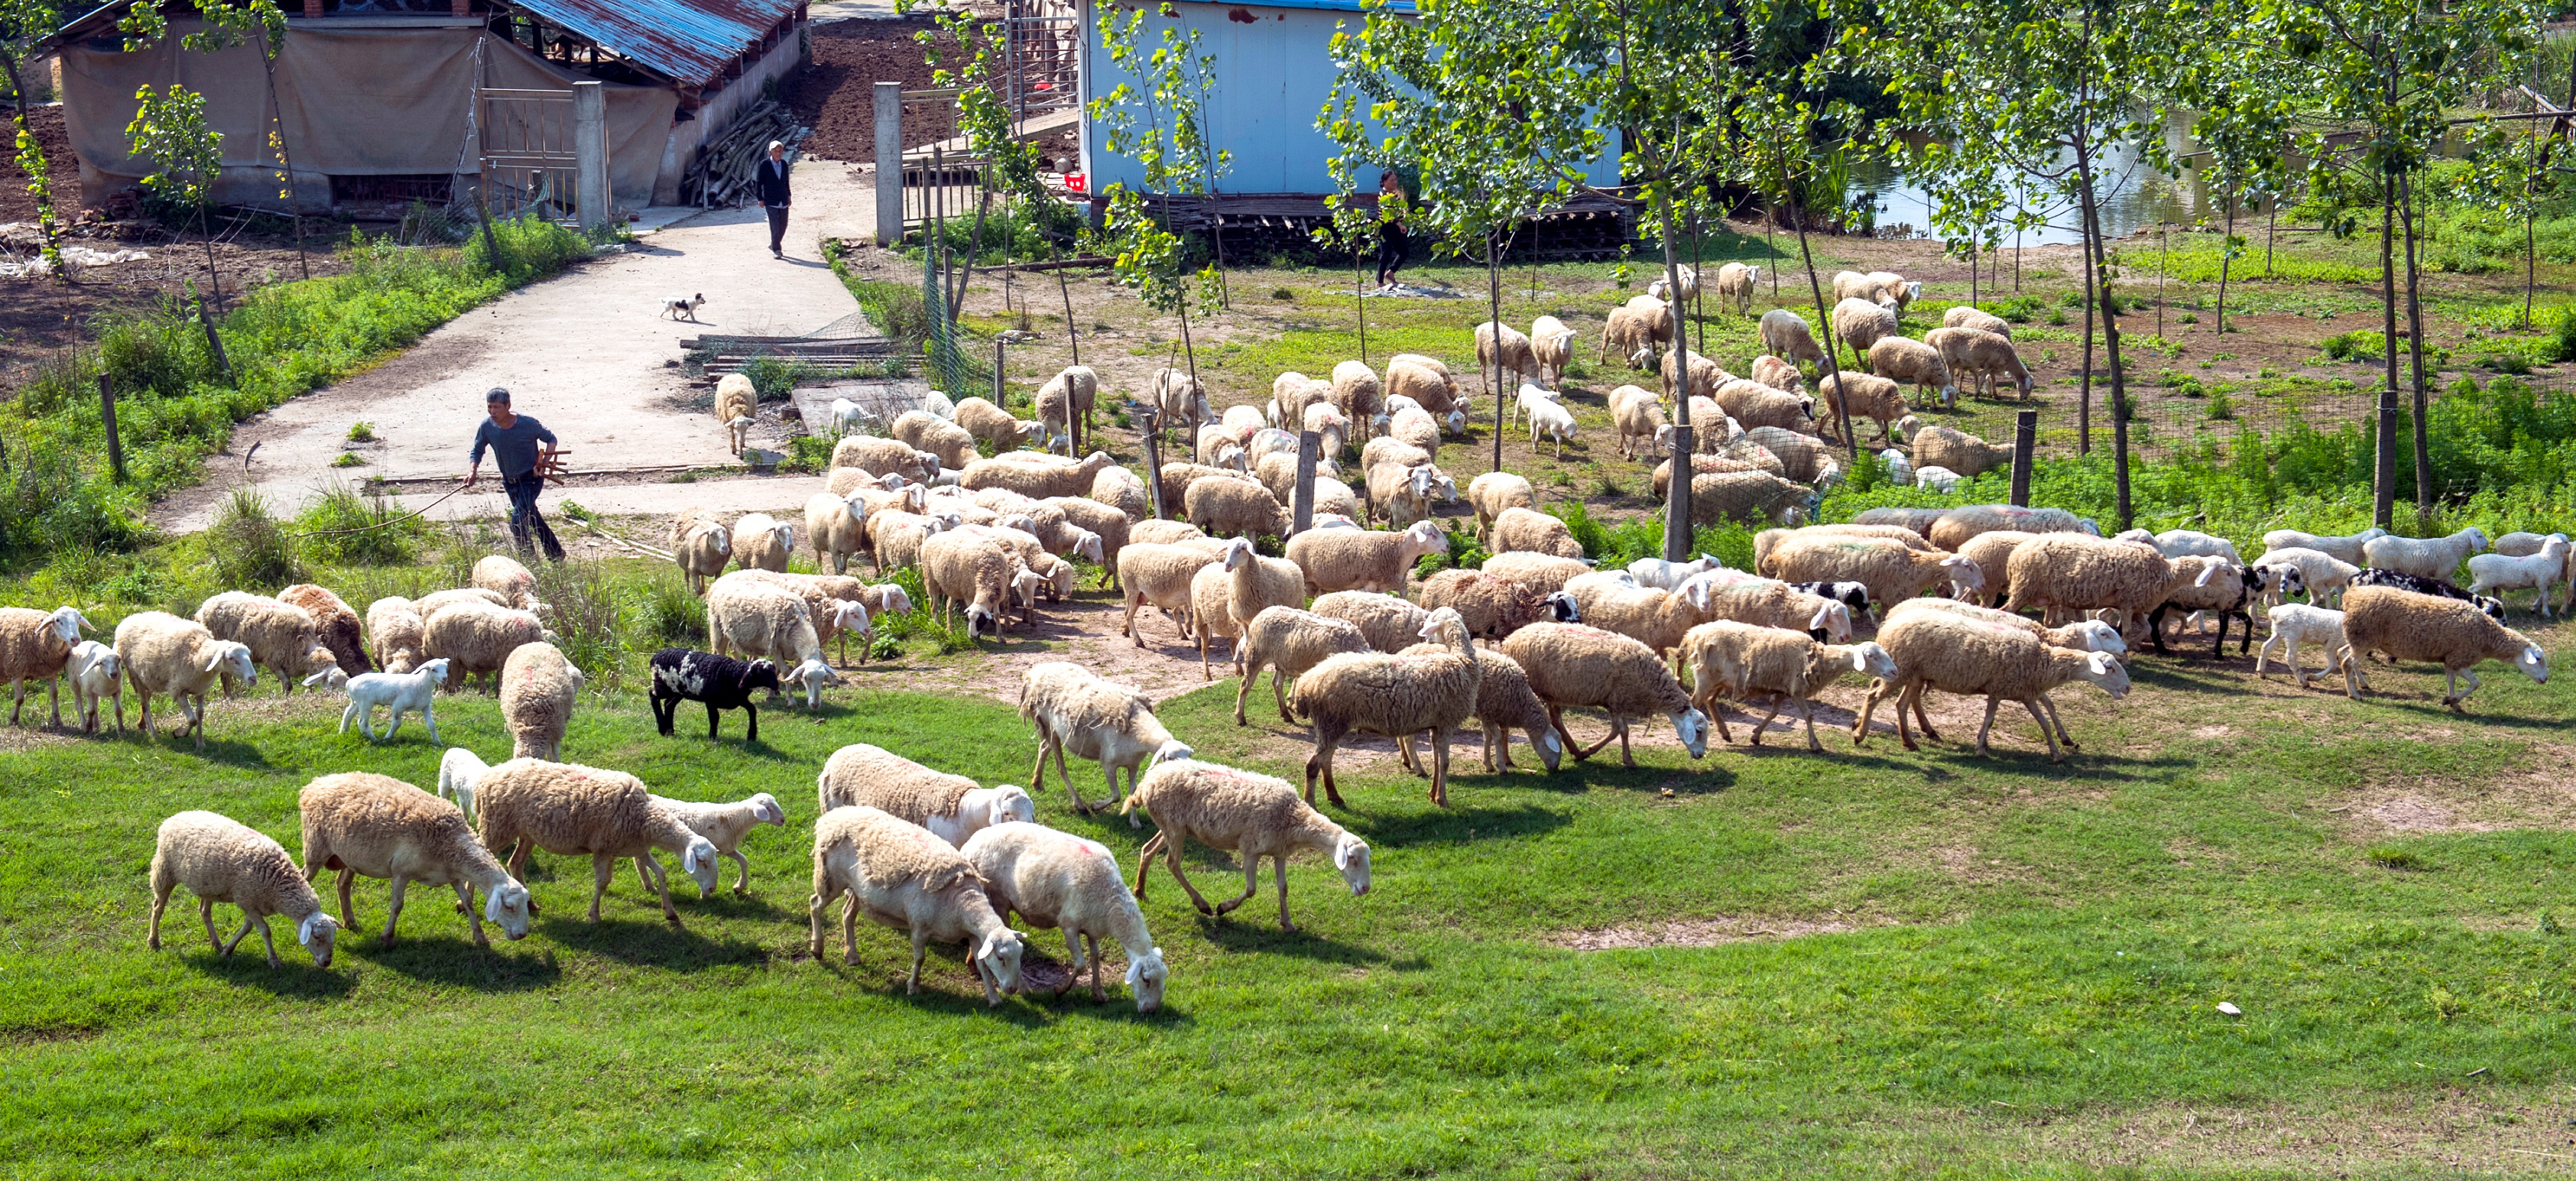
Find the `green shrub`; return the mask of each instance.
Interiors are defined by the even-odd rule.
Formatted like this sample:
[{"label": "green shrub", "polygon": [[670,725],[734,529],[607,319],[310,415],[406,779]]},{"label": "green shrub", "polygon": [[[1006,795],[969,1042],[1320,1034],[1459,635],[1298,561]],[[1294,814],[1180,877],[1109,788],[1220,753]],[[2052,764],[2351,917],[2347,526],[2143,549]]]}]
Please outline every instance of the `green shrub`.
[{"label": "green shrub", "polygon": [[2559,317],[2549,360],[2553,362],[2576,360],[2576,307],[2570,307]]},{"label": "green shrub", "polygon": [[2023,294],[2000,300],[1986,302],[1978,305],[1980,309],[2013,323],[2028,323],[2047,305],[2043,298],[2034,294]]},{"label": "green shrub", "polygon": [[205,541],[218,581],[231,588],[273,591],[302,580],[304,571],[295,540],[279,525],[263,495],[254,487],[236,488],[218,508]]},{"label": "green shrub", "polygon": [[364,497],[344,486],[335,486],[296,517],[295,526],[304,553],[314,560],[330,564],[381,566],[409,564],[418,558],[421,541],[430,533],[424,518],[407,512],[381,496]]},{"label": "green shrub", "polygon": [[633,632],[636,651],[648,653],[667,647],[700,648],[707,642],[707,615],[704,601],[689,590],[684,579],[674,570],[658,576],[638,591],[632,614]]},{"label": "green shrub", "polygon": [[2206,410],[2207,417],[2212,420],[2229,420],[2235,418],[2232,401],[2224,391],[2213,393],[2209,398]]},{"label": "green shrub", "polygon": [[2421,858],[2411,851],[2396,846],[2371,846],[2366,855],[2371,862],[2384,868],[2399,870],[2420,870],[2426,867]]},{"label": "green shrub", "polygon": [[546,623],[558,635],[555,644],[585,676],[585,688],[596,695],[614,693],[623,686],[626,650],[620,640],[626,615],[621,597],[604,568],[596,561],[535,562],[530,568],[536,579],[536,598],[547,605]]},{"label": "green shrub", "polygon": [[820,376],[820,370],[804,362],[771,355],[754,357],[739,370],[753,384],[759,401],[777,401],[789,399],[797,385]]},{"label": "green shrub", "polygon": [[[469,264],[487,272],[498,272],[516,283],[553,275],[575,261],[589,257],[594,249],[587,236],[556,224],[532,213],[519,219],[494,221],[492,229],[503,256],[503,266],[492,266],[482,233],[469,234],[464,244],[464,257]],[[357,231],[352,230],[352,244],[357,243]]]},{"label": "green shrub", "polygon": [[364,421],[359,421],[352,424],[347,433],[346,437],[349,442],[367,442],[374,441],[376,437],[371,423]]}]

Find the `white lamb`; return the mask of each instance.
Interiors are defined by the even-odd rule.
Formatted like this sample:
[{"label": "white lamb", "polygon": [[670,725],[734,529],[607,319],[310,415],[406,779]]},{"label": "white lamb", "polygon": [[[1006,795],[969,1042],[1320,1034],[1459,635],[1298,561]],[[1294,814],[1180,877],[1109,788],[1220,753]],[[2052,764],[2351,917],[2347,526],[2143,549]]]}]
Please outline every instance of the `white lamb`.
[{"label": "white lamb", "polygon": [[2369,541],[2390,536],[2387,530],[2374,527],[2352,535],[2317,535],[2294,530],[2275,530],[2265,533],[2263,540],[2267,553],[2288,548],[2302,548],[2324,553],[2340,561],[2359,567],[2366,563],[2364,548]]},{"label": "white lamb", "polygon": [[1576,432],[1576,423],[1571,413],[1557,401],[1546,397],[1535,385],[1524,384],[1518,396],[1521,407],[1529,415],[1533,447],[1542,436],[1555,440],[1555,457],[1561,460],[1563,443],[1573,438]]},{"label": "white lamb", "polygon": [[[363,735],[372,741],[389,741],[399,727],[401,717],[407,712],[420,712],[434,744],[438,742],[433,707],[433,693],[448,671],[449,659],[442,657],[428,660],[409,673],[368,673],[350,679],[345,687],[349,697],[338,732],[344,734],[351,720],[357,720]],[[389,711],[388,728],[380,738],[371,729],[373,709],[381,704]]]},{"label": "white lamb", "polygon": [[2410,538],[2391,536],[2372,539],[2362,546],[2366,565],[2373,568],[2390,570],[2449,581],[2464,560],[2488,548],[2488,539],[2481,529],[2470,527],[2440,538]]},{"label": "white lamb", "polygon": [[122,735],[125,729],[122,707],[122,663],[113,648],[100,642],[84,640],[73,646],[64,668],[64,674],[71,684],[84,733],[94,732],[98,724],[102,699],[113,699],[118,733]]},{"label": "white lamb", "polygon": [[846,398],[836,398],[829,408],[831,430],[841,434],[874,434],[882,425],[882,421],[876,414]]},{"label": "white lamb", "polygon": [[1668,591],[1676,590],[1693,576],[1720,568],[1723,564],[1713,555],[1702,553],[1699,558],[1688,562],[1677,563],[1658,558],[1640,559],[1630,564],[1626,570],[1636,586]]},{"label": "white lamb", "polygon": [[478,782],[489,767],[468,748],[449,748],[442,756],[437,784],[437,795],[452,800],[471,822],[476,818],[475,797]]},{"label": "white lamb", "polygon": [[1909,486],[1914,484],[1918,477],[1918,472],[1909,456],[1902,449],[1891,447],[1879,452],[1878,457],[1885,467],[1890,483],[1899,486]]},{"label": "white lamb", "polygon": [[2491,594],[2500,597],[2507,590],[2531,589],[2536,591],[2535,608],[2544,617],[2551,617],[2551,587],[2566,578],[2570,542],[2555,535],[2546,541],[2538,553],[2525,556],[2511,556],[2493,553],[2479,554],[2466,559],[2472,580],[2468,590],[2473,594]]},{"label": "white lamb", "polygon": [[1966,477],[1951,469],[1936,465],[1918,467],[1914,473],[1914,485],[1945,494],[1952,493]]},{"label": "white lamb", "polygon": [[[2258,651],[2256,670],[2258,677],[2266,675],[2267,663],[2276,645],[2282,646],[2284,661],[2303,687],[2310,686],[2313,677],[2334,674],[2351,657],[2344,633],[2342,611],[2305,604],[2285,603],[2271,607],[2268,612],[2272,632]],[[2321,644],[2327,653],[2325,667],[2314,675],[2300,666],[2299,646],[2303,641]]]},{"label": "white lamb", "polygon": [[[763,792],[737,802],[688,802],[651,795],[651,802],[676,817],[691,830],[714,846],[718,857],[730,857],[738,866],[738,879],[733,891],[738,896],[746,895],[749,869],[747,858],[740,852],[740,844],[754,827],[762,824],[787,825],[783,807],[773,795]],[[639,876],[643,876],[648,887],[666,888],[659,865],[642,856],[635,858]],[[707,882],[700,881],[701,897],[709,897],[713,891]]]}]

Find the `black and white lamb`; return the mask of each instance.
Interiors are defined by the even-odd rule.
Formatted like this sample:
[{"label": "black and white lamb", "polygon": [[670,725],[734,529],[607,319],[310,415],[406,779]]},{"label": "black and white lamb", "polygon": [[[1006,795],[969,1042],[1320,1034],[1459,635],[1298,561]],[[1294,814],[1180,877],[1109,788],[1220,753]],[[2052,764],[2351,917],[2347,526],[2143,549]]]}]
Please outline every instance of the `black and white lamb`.
[{"label": "black and white lamb", "polygon": [[2364,569],[2352,577],[2350,586],[2381,586],[2469,602],[2483,613],[2500,622],[2504,619],[2503,603],[2495,597],[2475,595],[2445,580],[2388,569]]},{"label": "black and white lamb", "polygon": [[1870,619],[1871,600],[1866,583],[1854,581],[1812,581],[1787,584],[1791,589],[1842,603],[1847,607],[1854,618],[1865,621]]},{"label": "black and white lamb", "polygon": [[720,711],[740,708],[748,714],[747,742],[757,742],[757,708],[750,698],[753,691],[781,692],[781,683],[776,665],[768,659],[743,660],[674,647],[657,652],[652,659],[651,702],[661,734],[673,735],[676,710],[681,701],[698,701],[706,704],[711,741],[719,736]]}]

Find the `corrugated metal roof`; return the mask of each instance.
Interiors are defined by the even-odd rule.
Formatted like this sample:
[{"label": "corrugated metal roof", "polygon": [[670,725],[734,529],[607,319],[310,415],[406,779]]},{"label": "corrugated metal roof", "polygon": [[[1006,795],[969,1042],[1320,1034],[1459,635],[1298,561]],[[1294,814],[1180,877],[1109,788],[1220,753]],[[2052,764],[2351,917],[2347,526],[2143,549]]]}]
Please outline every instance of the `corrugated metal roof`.
[{"label": "corrugated metal roof", "polygon": [[[1184,0],[1195,3],[1222,4],[1232,7],[1255,8],[1288,8],[1356,12],[1364,11],[1359,0]],[[1414,11],[1412,0],[1390,0],[1385,10],[1395,13],[1410,13]]]},{"label": "corrugated metal roof", "polygon": [[641,65],[687,85],[714,82],[727,62],[756,44],[795,8],[795,0],[506,0],[511,6],[531,12],[593,41]]}]

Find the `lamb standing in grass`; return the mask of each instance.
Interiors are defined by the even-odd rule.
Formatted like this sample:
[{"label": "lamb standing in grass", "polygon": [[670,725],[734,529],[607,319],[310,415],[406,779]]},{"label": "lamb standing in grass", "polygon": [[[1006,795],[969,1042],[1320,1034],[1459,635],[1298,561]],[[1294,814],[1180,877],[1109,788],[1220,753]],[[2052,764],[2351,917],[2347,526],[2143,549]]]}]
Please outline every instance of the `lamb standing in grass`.
[{"label": "lamb standing in grass", "polygon": [[552,644],[543,642],[523,645],[512,651],[501,670],[498,698],[504,724],[513,737],[513,758],[539,758],[561,762],[561,746],[568,723],[586,677]]},{"label": "lamb standing in grass", "polygon": [[[1614,737],[1622,743],[1623,765],[1634,767],[1627,719],[1659,713],[1671,718],[1677,736],[1693,759],[1705,757],[1708,717],[1689,703],[1689,698],[1657,652],[1635,639],[1581,624],[1540,623],[1520,630],[1499,645],[1526,673],[1532,690],[1545,702],[1557,733],[1580,761],[1599,751]],[[1599,707],[1610,715],[1611,732],[1590,748],[1578,747],[1564,724],[1562,712],[1567,707]]]},{"label": "lamb standing in grass", "polygon": [[1032,823],[1010,822],[979,831],[959,852],[974,866],[992,904],[1006,924],[1014,911],[1036,927],[1062,929],[1076,978],[1087,961],[1092,970],[1091,989],[1096,1003],[1107,1000],[1101,981],[1100,938],[1115,938],[1129,961],[1126,978],[1141,1013],[1159,1009],[1169,973],[1163,955],[1150,938],[1135,897],[1126,887],[1112,851],[1097,842]]},{"label": "lamb standing in grass", "polygon": [[[1328,852],[1354,897],[1367,895],[1372,881],[1369,844],[1316,811],[1284,780],[1194,760],[1159,762],[1127,798],[1121,812],[1144,809],[1159,830],[1142,848],[1134,893],[1140,903],[1146,897],[1146,878],[1158,854],[1167,857],[1168,868],[1201,913],[1215,916],[1229,913],[1257,894],[1259,866],[1264,857],[1273,861],[1280,905],[1280,925],[1285,932],[1297,929],[1289,917],[1285,868],[1289,855],[1308,849]],[[1246,891],[1240,896],[1212,907],[1187,879],[1180,866],[1182,846],[1192,838],[1210,849],[1237,853],[1246,871]]]},{"label": "lamb standing in grass", "polygon": [[[434,745],[438,740],[434,715],[434,692],[447,675],[449,662],[446,658],[433,658],[406,673],[370,673],[351,678],[344,687],[350,702],[344,709],[338,732],[344,734],[352,720],[357,721],[363,736],[372,741],[389,741],[398,729],[402,715],[415,711],[422,716]],[[375,706],[383,705],[388,711],[388,728],[380,738],[370,729]]]},{"label": "lamb standing in grass", "polygon": [[1429,798],[1437,806],[1445,807],[1450,732],[1473,715],[1482,671],[1463,620],[1454,608],[1433,609],[1420,635],[1454,649],[1454,655],[1407,657],[1371,652],[1331,656],[1299,677],[1288,698],[1291,708],[1313,719],[1316,747],[1305,768],[1305,800],[1311,804],[1315,780],[1320,773],[1331,804],[1345,807],[1334,782],[1333,755],[1343,736],[1354,731],[1404,739],[1425,729],[1432,731],[1434,757]]},{"label": "lamb standing in grass", "polygon": [[204,748],[204,719],[207,693],[227,675],[247,685],[256,685],[256,671],[248,648],[238,642],[218,640],[202,625],[166,613],[147,611],[127,616],[116,626],[114,649],[139,699],[141,715],[137,726],[148,736],[150,732],[152,699],[166,693],[186,719],[180,733],[194,732],[197,750]]},{"label": "lamb standing in grass", "polygon": [[122,666],[113,648],[95,641],[82,641],[73,647],[64,667],[64,679],[70,682],[75,698],[76,714],[80,717],[84,733],[96,732],[102,699],[113,700],[119,736],[125,731],[121,692]]},{"label": "lamb standing in grass", "polygon": [[[336,871],[342,924],[356,928],[351,892],[356,876],[389,880],[389,905],[380,945],[392,946],[408,885],[452,886],[478,946],[489,946],[481,925],[487,918],[500,926],[512,941],[526,936],[530,918],[529,893],[478,839],[460,807],[399,780],[372,773],[345,773],[317,777],[299,793],[305,875],[309,882],[325,871]],[[481,890],[487,903],[478,915],[473,906],[475,891]]]},{"label": "lamb standing in grass", "polygon": [[[324,910],[310,884],[277,842],[249,827],[210,811],[185,811],[169,817],[159,827],[149,875],[154,898],[150,911],[147,947],[159,951],[161,921],[172,891],[183,884],[196,896],[211,945],[225,957],[255,928],[262,934],[270,968],[282,967],[267,920],[273,914],[296,922],[297,941],[312,953],[317,967],[330,967],[338,925]],[[212,920],[212,906],[219,901],[236,905],[247,920],[231,942],[222,941]]]},{"label": "lamb standing in grass", "polygon": [[[731,533],[723,524],[710,520],[696,519],[688,512],[672,523],[670,540],[674,560],[693,594],[704,595],[708,580],[723,574],[732,557]],[[371,626],[370,630],[381,637],[381,633]],[[371,605],[370,615],[371,621],[375,611]],[[383,642],[379,637],[380,650]]]},{"label": "lamb standing in grass", "polygon": [[[656,848],[682,857],[683,868],[706,894],[716,886],[718,869],[714,846],[656,803],[641,781],[626,773],[533,759],[513,759],[486,770],[476,786],[476,800],[483,847],[497,854],[507,848],[509,876],[524,882],[526,863],[533,849],[559,855],[591,855],[595,882],[588,921],[599,922],[601,903],[619,861],[631,857],[650,862]],[[682,924],[655,863],[653,874],[664,918],[676,927]]]},{"label": "lamb standing in grass", "polygon": [[2079,679],[2092,681],[2116,699],[2124,697],[2131,683],[2124,669],[2107,654],[2052,647],[2022,628],[1983,622],[1936,611],[1892,617],[1877,639],[1901,671],[1872,690],[1854,730],[1856,746],[1865,740],[1871,714],[1879,701],[1894,698],[1900,738],[1908,750],[1917,749],[1907,724],[1907,709],[1912,707],[1928,738],[1938,738],[1921,708],[1920,697],[1927,688],[1988,699],[1976,749],[1980,755],[1990,754],[1988,739],[1998,703],[2006,699],[2021,701],[2039,726],[2053,762],[2065,761],[2057,743],[2062,736],[2068,749],[2076,748],[2047,695],[2051,688]]},{"label": "lamb standing in grass", "polygon": [[987,825],[1013,820],[1034,820],[1034,803],[1027,792],[1013,784],[981,789],[971,778],[939,772],[870,744],[850,744],[834,752],[817,778],[821,811],[862,804],[923,827],[954,847]]},{"label": "lamb standing in grass", "polygon": [[828,812],[817,821],[813,857],[813,890],[809,897],[810,953],[819,961],[824,951],[824,911],[831,898],[844,899],[841,915],[845,963],[856,964],[855,919],[861,912],[879,924],[909,931],[914,953],[906,994],[917,994],[928,941],[970,941],[970,962],[990,1006],[1002,1004],[1003,993],[1018,989],[1023,941],[995,912],[971,861],[918,827],[870,807],[851,807]]},{"label": "lamb standing in grass", "polygon": [[[2355,586],[2344,598],[2343,629],[2350,653],[2344,664],[2347,694],[2357,702],[2364,687],[2360,659],[2373,653],[2385,654],[2391,661],[2420,660],[2441,663],[2447,689],[2442,703],[2456,713],[2465,713],[2459,705],[2480,686],[2472,666],[2488,659],[2504,660],[2537,683],[2546,684],[2549,673],[2547,654],[2535,643],[2491,619],[2472,604],[2385,587]],[[2457,686],[2465,678],[2466,690]]]},{"label": "lamb standing in grass", "polygon": [[2536,554],[2513,556],[2497,553],[2478,554],[2466,559],[2473,583],[2467,589],[2473,594],[2493,594],[2500,598],[2505,591],[2528,588],[2535,591],[2534,609],[2545,618],[2551,615],[2551,587],[2566,578],[2570,546],[2564,538],[2551,537]]},{"label": "lamb standing in grass", "polygon": [[[2265,676],[2268,662],[2276,645],[2282,647],[2282,659],[2302,687],[2311,686],[2313,676],[2330,675],[2340,670],[2352,657],[2345,637],[2342,612],[2308,604],[2282,603],[2268,609],[2271,633],[2258,650],[2256,668],[2257,677]],[[2300,664],[2299,645],[2304,642],[2320,644],[2325,650],[2325,666],[2313,675]]]},{"label": "lamb standing in grass", "polygon": [[[747,896],[748,860],[740,851],[740,845],[752,830],[763,823],[786,827],[784,808],[772,794],[763,792],[737,802],[687,802],[653,795],[652,804],[671,814],[712,845],[719,856],[730,857],[738,866],[738,879],[733,891],[737,896]],[[636,866],[650,888],[664,889],[658,865],[639,857]],[[701,898],[708,897],[712,890],[701,884]]]}]

